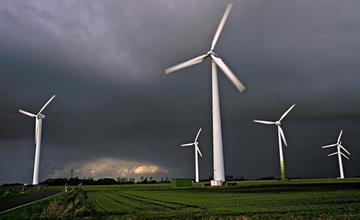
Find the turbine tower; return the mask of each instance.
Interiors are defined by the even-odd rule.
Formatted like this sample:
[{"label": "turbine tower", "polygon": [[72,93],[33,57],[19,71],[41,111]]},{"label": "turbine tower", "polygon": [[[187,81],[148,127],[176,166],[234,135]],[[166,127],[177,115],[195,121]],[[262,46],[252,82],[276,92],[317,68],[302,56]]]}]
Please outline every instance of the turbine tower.
[{"label": "turbine tower", "polygon": [[19,112],[28,116],[31,117],[35,118],[35,146],[36,144],[35,155],[34,167],[33,176],[33,185],[37,185],[39,181],[39,175],[40,155],[41,140],[42,124],[42,120],[45,119],[45,115],[43,114],[42,113],[47,106],[55,97],[55,95],[53,95],[45,104],[36,115],[32,113],[19,109]]},{"label": "turbine tower", "polygon": [[166,69],[165,72],[166,74],[201,63],[203,61],[207,58],[211,60],[212,68],[212,110],[213,132],[213,172],[214,180],[210,181],[212,186],[221,185],[224,183],[225,179],[224,163],[222,138],[221,121],[219,98],[217,68],[218,66],[241,93],[245,88],[244,86],[230,69],[217,54],[214,53],[214,49],[218,40],[225,23],[232,7],[234,3],[229,3],[227,7],[222,18],[214,36],[210,49],[207,53],[181,63],[172,67]]},{"label": "turbine tower", "polygon": [[280,118],[279,120],[274,122],[270,121],[258,120],[254,120],[255,124],[256,123],[271,125],[276,125],[277,127],[278,133],[279,151],[280,167],[281,179],[284,180],[286,179],[285,173],[285,169],[284,158],[283,154],[282,141],[286,146],[288,145],[286,140],[285,137],[283,130],[280,125],[281,125],[281,122],[285,117],[295,106],[295,104],[293,104]]},{"label": "turbine tower", "polygon": [[332,156],[337,155],[338,157],[339,168],[340,174],[340,179],[344,179],[344,174],[342,160],[342,156],[349,160],[350,158],[340,151],[343,150],[349,155],[351,153],[342,146],[341,138],[343,131],[344,130],[341,130],[337,140],[337,142],[338,143],[324,146],[322,146],[323,150],[325,148],[335,147],[336,145],[337,149],[337,152],[332,153],[327,156]]},{"label": "turbine tower", "polygon": [[202,158],[202,154],[198,146],[198,141],[197,141],[200,134],[202,130],[202,128],[200,128],[195,138],[193,143],[182,144],[181,146],[184,147],[190,146],[194,146],[195,148],[194,153],[195,151],[195,182],[199,182],[199,178],[198,161],[198,153]]}]

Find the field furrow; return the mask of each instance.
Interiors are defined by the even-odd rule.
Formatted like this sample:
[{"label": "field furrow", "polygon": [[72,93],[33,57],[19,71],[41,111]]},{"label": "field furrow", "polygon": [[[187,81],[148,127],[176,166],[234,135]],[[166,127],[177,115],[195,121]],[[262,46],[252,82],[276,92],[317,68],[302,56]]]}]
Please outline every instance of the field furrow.
[{"label": "field furrow", "polygon": [[157,199],[154,197],[148,197],[143,194],[142,196],[138,195],[137,192],[131,191],[127,191],[129,192],[120,192],[124,195],[125,193],[127,196],[131,196],[131,197],[147,201],[150,201],[154,203],[162,204],[166,206],[172,207],[175,209],[191,208],[198,209],[202,209],[201,207],[194,205],[183,203],[171,201],[166,200],[162,199]]},{"label": "field furrow", "polygon": [[96,192],[96,191],[88,194],[89,197],[93,203],[95,207],[94,207],[99,213],[118,214],[124,214],[131,213],[137,210],[134,209],[134,208],[124,202],[119,202],[115,200],[109,196],[108,192]]}]

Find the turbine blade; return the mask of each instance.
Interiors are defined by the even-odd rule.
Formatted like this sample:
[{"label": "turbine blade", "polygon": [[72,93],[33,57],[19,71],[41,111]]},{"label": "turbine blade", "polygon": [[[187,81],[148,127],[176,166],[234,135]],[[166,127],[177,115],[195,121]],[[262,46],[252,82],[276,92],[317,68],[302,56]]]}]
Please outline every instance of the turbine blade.
[{"label": "turbine blade", "polygon": [[229,68],[222,60],[222,59],[217,57],[213,55],[211,55],[212,58],[216,64],[224,73],[234,85],[237,89],[241,92],[245,90],[245,87],[240,81],[237,77]]},{"label": "turbine blade", "polygon": [[275,124],[275,122],[260,120],[253,120],[253,122],[258,123],[271,125]]},{"label": "turbine blade", "polygon": [[200,156],[202,157],[203,156],[197,144],[196,145],[196,149]]},{"label": "turbine blade", "polygon": [[341,130],[339,135],[338,138],[337,143],[339,143],[343,132],[343,130]]},{"label": "turbine blade", "polygon": [[45,104],[41,109],[38,114],[38,115],[41,114],[41,113],[47,106],[56,96],[54,94]]},{"label": "turbine blade", "polygon": [[279,120],[280,122],[295,106],[295,104],[293,104],[281,117]]},{"label": "turbine blade", "polygon": [[339,145],[347,154],[351,155],[349,151],[345,149],[346,148],[341,145],[341,144]]},{"label": "turbine blade", "polygon": [[336,152],[326,155],[330,157],[331,156],[333,156],[339,154]]},{"label": "turbine blade", "polygon": [[214,49],[219,37],[221,33],[228,16],[232,8],[233,4],[234,3],[229,3],[231,4],[228,4],[223,15],[218,27],[216,31],[212,42],[211,49],[212,50]]},{"label": "turbine blade", "polygon": [[346,159],[350,160],[350,158],[341,152],[341,155],[345,157]]},{"label": "turbine blade", "polygon": [[197,142],[197,140],[202,130],[202,128],[200,128],[197,134],[194,142]]},{"label": "turbine blade", "polygon": [[324,148],[334,147],[338,145],[336,144],[331,144],[329,145],[321,146],[321,148],[325,149]]},{"label": "turbine blade", "polygon": [[181,144],[182,147],[189,146],[191,146],[195,144],[193,143],[188,143],[186,144]]},{"label": "turbine blade", "polygon": [[36,115],[26,111],[19,109],[18,111],[21,113],[31,117],[36,117]]},{"label": "turbine blade", "polygon": [[281,137],[286,147],[287,145],[288,147],[287,141],[286,141],[284,133],[281,127],[279,126],[278,126]]},{"label": "turbine blade", "polygon": [[208,56],[208,54],[205,54],[194,58],[181,63],[166,69],[165,68],[165,73],[168,74],[175,71],[192,66],[193,65],[200,63],[204,60],[204,58]]}]

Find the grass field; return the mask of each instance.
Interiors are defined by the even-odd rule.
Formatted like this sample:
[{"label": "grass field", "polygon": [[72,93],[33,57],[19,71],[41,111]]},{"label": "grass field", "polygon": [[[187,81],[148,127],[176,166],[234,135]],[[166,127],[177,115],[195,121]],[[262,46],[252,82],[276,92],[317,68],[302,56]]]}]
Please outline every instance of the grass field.
[{"label": "grass field", "polygon": [[347,218],[360,219],[360,179],[348,179],[344,180],[328,179],[314,180],[266,181],[244,181],[236,182],[236,186],[212,188],[204,187],[200,184],[195,185],[191,188],[173,189],[170,184],[127,185],[105,186],[85,186],[74,196],[72,192],[42,204],[34,205],[35,209],[30,206],[0,216],[0,218],[13,218],[17,216],[27,216],[23,214],[32,211],[32,217],[48,217],[60,211],[56,209],[67,210],[67,216],[72,216],[76,212],[76,216],[90,216],[98,218],[157,218],[161,217],[198,218],[224,218],[247,217],[271,218],[275,217],[292,218]]}]

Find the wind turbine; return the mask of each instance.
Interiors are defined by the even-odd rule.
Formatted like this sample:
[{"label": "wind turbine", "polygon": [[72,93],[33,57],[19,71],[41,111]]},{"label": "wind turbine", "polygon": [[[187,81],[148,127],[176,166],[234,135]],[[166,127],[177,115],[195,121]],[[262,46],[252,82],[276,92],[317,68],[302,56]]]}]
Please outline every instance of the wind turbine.
[{"label": "wind turbine", "polygon": [[337,143],[329,145],[323,146],[322,145],[323,150],[324,148],[337,147],[337,152],[332,153],[327,156],[331,156],[338,155],[339,168],[340,172],[340,179],[344,179],[344,174],[342,160],[342,156],[349,160],[350,158],[343,153],[342,154],[341,149],[345,151],[349,156],[350,154],[350,152],[343,147],[341,143],[341,138],[343,131],[344,130],[341,130],[337,140]]},{"label": "wind turbine", "polygon": [[193,143],[182,144],[181,146],[184,147],[190,146],[194,146],[195,148],[194,153],[195,151],[195,182],[199,182],[199,178],[198,161],[198,153],[202,158],[202,154],[198,146],[198,141],[197,141],[200,134],[202,130],[202,128],[200,128],[195,138]]},{"label": "wind turbine", "polygon": [[244,86],[230,69],[217,54],[214,53],[214,49],[218,40],[225,23],[232,7],[233,3],[228,4],[218,27],[215,33],[210,49],[207,53],[181,63],[172,67],[166,69],[165,72],[166,74],[186,68],[196,64],[200,63],[206,59],[210,59],[212,64],[212,109],[213,131],[213,158],[214,180],[210,181],[212,186],[217,185],[221,185],[225,182],[225,177],[223,152],[222,137],[221,124],[220,107],[219,100],[217,68],[218,66],[241,93],[245,88]]},{"label": "wind turbine", "polygon": [[265,124],[268,125],[275,125],[277,126],[278,134],[279,149],[280,161],[280,167],[281,179],[284,180],[285,180],[285,168],[283,152],[282,145],[282,141],[286,146],[288,145],[286,140],[285,137],[283,130],[280,125],[281,125],[281,122],[285,117],[295,106],[295,104],[293,104],[280,118],[280,119],[274,122],[270,121],[258,120],[254,120],[255,123]]},{"label": "wind turbine", "polygon": [[35,155],[34,167],[33,176],[33,185],[37,185],[39,181],[39,174],[40,154],[41,140],[42,124],[42,120],[45,119],[45,115],[43,114],[42,113],[47,106],[55,97],[55,95],[53,95],[45,104],[36,115],[32,113],[19,109],[19,112],[28,116],[31,117],[35,118],[35,146],[36,144]]}]

